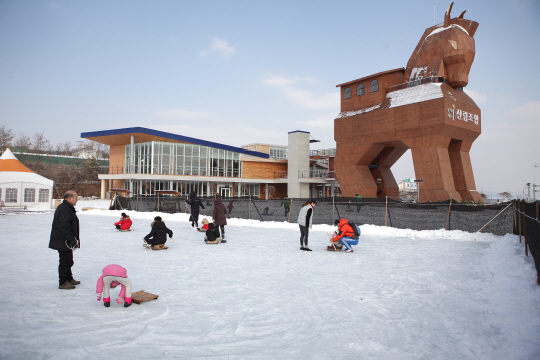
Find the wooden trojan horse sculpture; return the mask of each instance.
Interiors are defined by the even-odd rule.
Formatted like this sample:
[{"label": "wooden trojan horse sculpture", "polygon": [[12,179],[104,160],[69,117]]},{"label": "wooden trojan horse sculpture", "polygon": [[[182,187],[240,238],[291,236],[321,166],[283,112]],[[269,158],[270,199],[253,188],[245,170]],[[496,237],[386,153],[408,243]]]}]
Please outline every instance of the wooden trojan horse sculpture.
[{"label": "wooden trojan horse sculpture", "polygon": [[455,199],[456,200],[482,201],[481,196],[476,192],[469,152],[473,142],[481,133],[481,113],[475,102],[462,90],[468,83],[468,76],[475,54],[475,42],[473,37],[478,26],[477,22],[463,19],[464,11],[456,18],[449,18],[453,2],[446,12],[443,24],[434,25],[426,30],[408,61],[406,69],[402,68],[386,71],[339,85],[341,89],[341,112],[333,124],[336,144],[335,175],[340,185],[343,196],[352,197],[359,193],[362,197],[388,197],[399,200],[398,187],[390,168],[407,150],[411,148],[416,178],[423,180],[420,190],[420,202]]}]

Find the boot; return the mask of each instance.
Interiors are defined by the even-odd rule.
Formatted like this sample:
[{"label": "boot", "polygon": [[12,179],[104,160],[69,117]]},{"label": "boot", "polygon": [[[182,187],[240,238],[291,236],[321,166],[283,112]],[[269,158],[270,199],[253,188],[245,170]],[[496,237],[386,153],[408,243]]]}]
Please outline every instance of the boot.
[{"label": "boot", "polygon": [[110,297],[108,298],[103,298],[105,308],[106,307],[110,307]]},{"label": "boot", "polygon": [[132,301],[132,297],[126,297],[125,300],[124,307],[126,308],[130,306],[131,306]]},{"label": "boot", "polygon": [[69,282],[67,281],[65,282],[61,285],[59,285],[59,289],[63,289],[67,290],[74,289],[77,288]]},{"label": "boot", "polygon": [[69,282],[70,284],[75,285],[79,285],[80,283],[80,281],[78,281],[72,278]]}]

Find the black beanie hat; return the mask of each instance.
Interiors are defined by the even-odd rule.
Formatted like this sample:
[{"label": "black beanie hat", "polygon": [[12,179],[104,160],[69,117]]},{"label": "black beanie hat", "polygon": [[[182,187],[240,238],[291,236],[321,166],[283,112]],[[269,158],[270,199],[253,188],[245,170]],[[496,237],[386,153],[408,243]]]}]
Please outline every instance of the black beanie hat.
[{"label": "black beanie hat", "polygon": [[156,221],[161,222],[162,220],[163,219],[159,216],[157,216],[153,219]]},{"label": "black beanie hat", "polygon": [[122,218],[123,217],[127,217],[126,213],[122,212],[124,213],[121,213]]},{"label": "black beanie hat", "polygon": [[337,226],[339,224],[340,220],[341,219],[337,219],[336,221],[335,219],[334,225]]}]

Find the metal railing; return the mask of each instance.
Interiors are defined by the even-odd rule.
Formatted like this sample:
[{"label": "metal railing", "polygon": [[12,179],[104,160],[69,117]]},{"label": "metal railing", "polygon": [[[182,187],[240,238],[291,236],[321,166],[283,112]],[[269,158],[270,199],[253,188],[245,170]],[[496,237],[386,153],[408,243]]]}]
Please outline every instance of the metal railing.
[{"label": "metal railing", "polygon": [[331,149],[312,150],[310,150],[310,157],[323,156],[335,156],[336,152],[336,150],[335,148],[331,148]]},{"label": "metal railing", "polygon": [[298,177],[301,178],[327,178],[328,171],[326,170],[299,170],[298,173]]}]

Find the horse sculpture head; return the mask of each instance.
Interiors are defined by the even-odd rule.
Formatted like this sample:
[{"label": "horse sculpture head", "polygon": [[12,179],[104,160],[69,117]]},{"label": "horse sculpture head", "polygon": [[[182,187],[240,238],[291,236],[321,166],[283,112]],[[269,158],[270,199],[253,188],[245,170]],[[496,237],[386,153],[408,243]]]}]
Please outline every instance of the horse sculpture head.
[{"label": "horse sculpture head", "polygon": [[475,56],[475,46],[474,35],[479,23],[469,20],[463,19],[465,10],[456,18],[451,19],[450,14],[453,6],[452,2],[445,14],[444,23],[428,28],[420,40],[407,65],[406,71],[404,75],[406,80],[410,81],[429,76],[441,76],[448,79],[450,85],[455,88],[464,87],[468,84],[468,75]]}]

